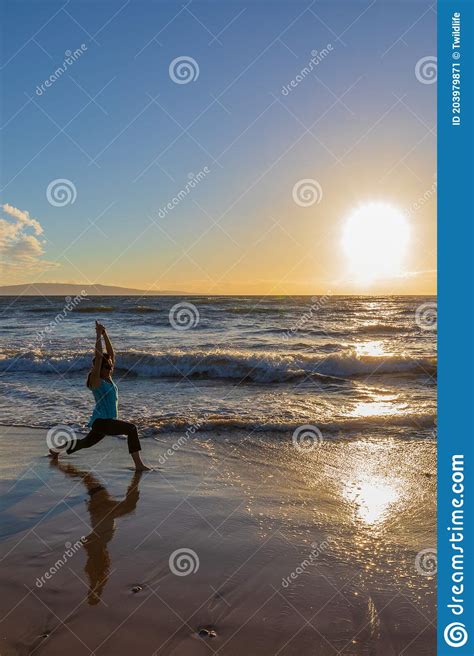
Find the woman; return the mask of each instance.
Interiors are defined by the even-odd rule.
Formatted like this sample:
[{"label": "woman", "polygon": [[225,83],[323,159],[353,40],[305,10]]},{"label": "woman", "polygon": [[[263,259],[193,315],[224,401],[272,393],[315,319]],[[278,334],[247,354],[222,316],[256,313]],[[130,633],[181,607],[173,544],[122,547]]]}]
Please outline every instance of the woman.
[{"label": "woman", "polygon": [[[120,435],[127,435],[129,452],[134,462],[136,471],[145,471],[151,469],[142,462],[140,455],[141,448],[136,425],[118,419],[118,389],[111,377],[115,361],[115,356],[113,348],[104,326],[96,321],[96,332],[95,355],[92,368],[87,377],[87,386],[93,393],[96,404],[88,424],[91,429],[87,436],[78,441],[72,446],[66,449],[66,453],[70,454],[95,445],[107,435],[115,436]],[[102,336],[105,342],[106,354],[103,353]],[[57,452],[50,451],[53,458],[58,456]]]}]

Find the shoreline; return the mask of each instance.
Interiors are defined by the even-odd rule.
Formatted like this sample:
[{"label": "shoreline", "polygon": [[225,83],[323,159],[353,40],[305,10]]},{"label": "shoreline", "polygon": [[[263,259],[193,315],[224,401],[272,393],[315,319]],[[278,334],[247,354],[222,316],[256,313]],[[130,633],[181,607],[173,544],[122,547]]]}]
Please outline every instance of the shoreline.
[{"label": "shoreline", "polygon": [[[325,441],[312,451],[302,451],[280,440],[224,434],[216,441],[211,433],[194,434],[160,465],[160,471],[134,476],[124,440],[108,437],[94,448],[60,460],[55,467],[46,456],[45,430],[0,427],[2,511],[4,517],[0,567],[5,582],[0,611],[4,656],[29,653],[50,655],[94,653],[110,655],[132,649],[148,654],[241,654],[250,649],[254,656],[277,654],[317,654],[383,655],[428,656],[434,651],[435,581],[432,571],[424,571],[419,554],[435,546],[435,442],[417,440],[401,443],[390,440]],[[153,466],[180,439],[177,433],[144,440],[143,457]],[[44,576],[53,567],[57,568],[49,579]]]}]

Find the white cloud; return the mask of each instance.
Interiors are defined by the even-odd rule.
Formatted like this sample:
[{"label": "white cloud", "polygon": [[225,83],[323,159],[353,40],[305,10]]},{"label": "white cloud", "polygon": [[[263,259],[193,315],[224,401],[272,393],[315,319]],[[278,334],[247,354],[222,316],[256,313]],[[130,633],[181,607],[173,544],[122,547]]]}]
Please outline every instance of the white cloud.
[{"label": "white cloud", "polygon": [[2,205],[2,208],[5,213],[13,217],[17,220],[18,225],[31,226],[33,229],[35,234],[39,235],[43,233],[43,230],[39,222],[35,219],[30,217],[29,212],[18,209],[7,203]]},{"label": "white cloud", "polygon": [[0,258],[2,266],[3,277],[15,277],[34,273],[38,273],[58,266],[57,264],[43,259],[45,240],[41,237],[43,229],[39,221],[31,217],[28,211],[18,209],[7,203],[0,206],[5,216],[0,216]]}]

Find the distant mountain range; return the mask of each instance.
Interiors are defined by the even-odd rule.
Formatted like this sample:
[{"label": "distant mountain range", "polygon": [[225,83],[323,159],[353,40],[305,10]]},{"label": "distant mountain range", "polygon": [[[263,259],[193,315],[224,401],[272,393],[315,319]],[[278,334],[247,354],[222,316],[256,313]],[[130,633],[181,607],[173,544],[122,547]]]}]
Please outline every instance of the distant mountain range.
[{"label": "distant mountain range", "polygon": [[125,296],[129,295],[134,296],[185,295],[188,293],[182,291],[156,290],[143,290],[116,286],[112,286],[96,284],[92,285],[88,284],[50,283],[32,283],[6,286],[0,286],[0,296],[74,296],[82,292],[89,296]]}]

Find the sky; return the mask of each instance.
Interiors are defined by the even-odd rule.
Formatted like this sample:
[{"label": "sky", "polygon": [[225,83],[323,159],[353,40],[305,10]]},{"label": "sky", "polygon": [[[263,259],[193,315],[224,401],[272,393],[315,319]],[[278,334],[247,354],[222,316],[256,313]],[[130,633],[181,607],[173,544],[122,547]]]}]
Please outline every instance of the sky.
[{"label": "sky", "polygon": [[[2,2],[1,93],[0,247],[2,284],[41,282],[95,283],[209,294],[423,294],[436,292],[436,15],[433,3],[415,0],[247,1],[206,2],[94,1]],[[362,221],[354,247],[347,245],[348,224],[357,212]]]}]

